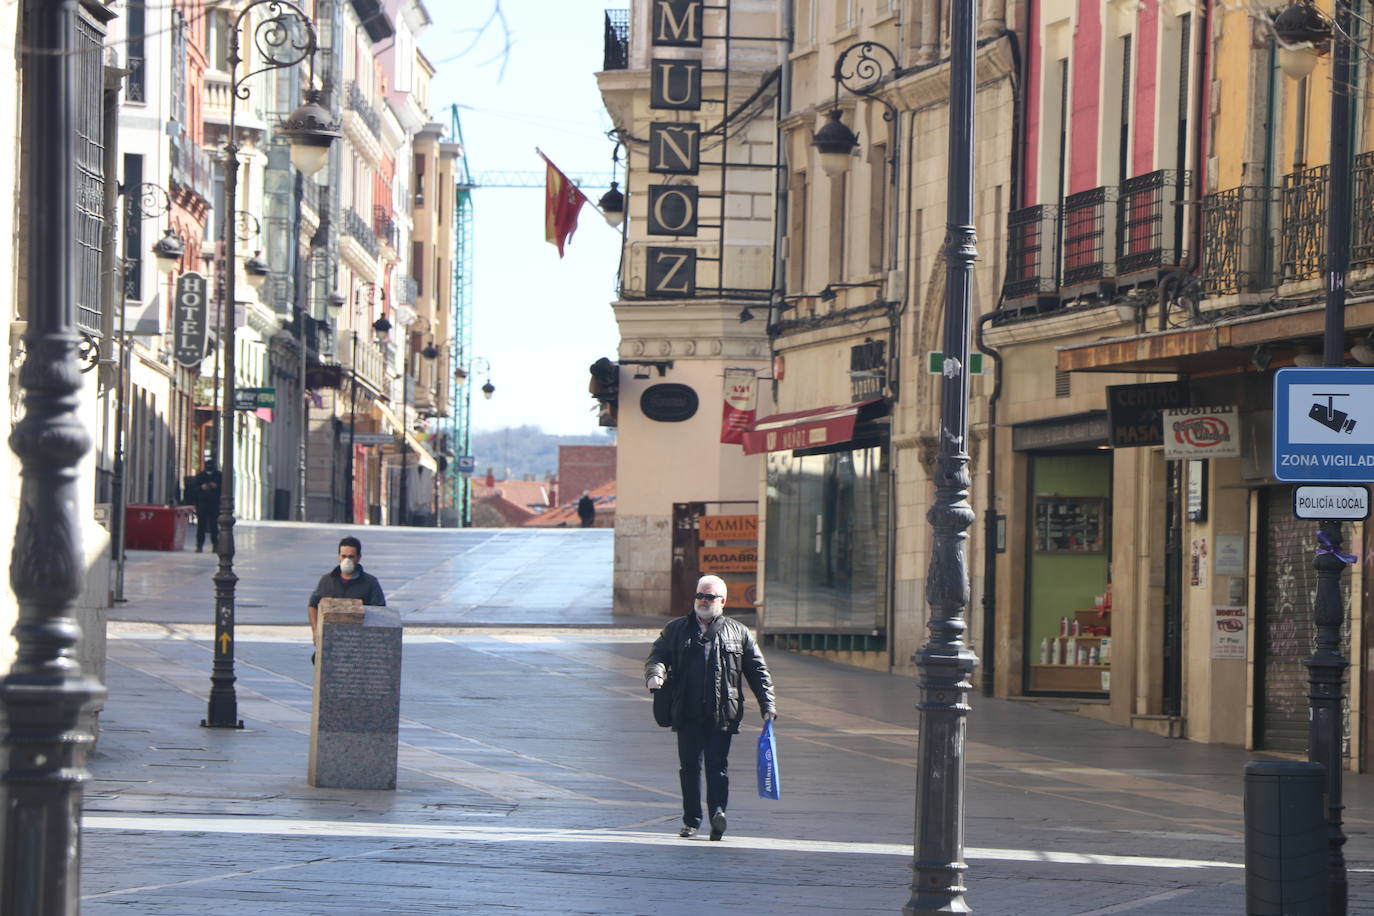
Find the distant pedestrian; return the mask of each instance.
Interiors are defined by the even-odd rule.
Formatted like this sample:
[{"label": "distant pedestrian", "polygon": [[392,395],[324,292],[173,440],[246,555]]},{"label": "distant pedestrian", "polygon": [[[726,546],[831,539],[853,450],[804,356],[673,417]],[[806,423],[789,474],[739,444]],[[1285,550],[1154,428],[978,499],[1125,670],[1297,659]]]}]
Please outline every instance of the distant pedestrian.
[{"label": "distant pedestrian", "polygon": [[650,691],[671,690],[671,721],[677,736],[683,804],[683,826],[678,835],[688,839],[697,833],[701,823],[701,770],[704,757],[711,840],[720,840],[725,831],[728,800],[728,757],[732,735],[738,733],[744,710],[743,683],[746,679],[758,702],[764,722],[776,718],[774,687],[767,665],[748,627],[722,615],[727,592],[725,582],[715,575],[705,575],[697,583],[693,611],[666,624],[645,662],[646,685]]},{"label": "distant pedestrian", "polygon": [[577,513],[581,522],[581,527],[586,528],[593,527],[596,513],[595,504],[588,491],[584,490],[577,504]]},{"label": "distant pedestrian", "polygon": [[[318,643],[318,605],[322,598],[354,598],[362,600],[364,606],[386,606],[385,596],[377,578],[363,570],[361,559],[362,547],[358,538],[347,536],[340,540],[338,547],[338,566],[321,577],[308,601],[308,617],[314,641]],[[312,652],[312,662],[316,659]]]},{"label": "distant pedestrian", "polygon": [[191,501],[195,508],[197,524],[196,531],[196,552],[202,552],[207,535],[211,541],[212,551],[217,550],[218,538],[218,519],[221,497],[221,476],[214,459],[206,459],[200,472],[192,478],[191,489]]}]

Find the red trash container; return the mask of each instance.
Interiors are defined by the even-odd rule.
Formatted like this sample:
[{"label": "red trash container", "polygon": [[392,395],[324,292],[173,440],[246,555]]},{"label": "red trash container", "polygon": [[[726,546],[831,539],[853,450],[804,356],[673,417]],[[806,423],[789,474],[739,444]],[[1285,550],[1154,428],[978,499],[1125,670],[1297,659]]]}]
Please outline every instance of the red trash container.
[{"label": "red trash container", "polygon": [[125,549],[174,551],[184,549],[192,508],[184,506],[130,505],[126,507],[125,532]]}]

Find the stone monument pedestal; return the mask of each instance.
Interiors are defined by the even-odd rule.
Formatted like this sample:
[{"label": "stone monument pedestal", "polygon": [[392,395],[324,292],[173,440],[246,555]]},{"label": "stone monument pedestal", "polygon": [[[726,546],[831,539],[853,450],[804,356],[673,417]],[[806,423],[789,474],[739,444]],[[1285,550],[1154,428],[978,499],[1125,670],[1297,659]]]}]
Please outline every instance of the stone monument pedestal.
[{"label": "stone monument pedestal", "polygon": [[396,785],[402,641],[402,627],[398,611],[384,607],[363,607],[361,600],[324,598],[318,607],[320,633],[318,642],[307,780],[315,787],[370,789],[394,789]]}]

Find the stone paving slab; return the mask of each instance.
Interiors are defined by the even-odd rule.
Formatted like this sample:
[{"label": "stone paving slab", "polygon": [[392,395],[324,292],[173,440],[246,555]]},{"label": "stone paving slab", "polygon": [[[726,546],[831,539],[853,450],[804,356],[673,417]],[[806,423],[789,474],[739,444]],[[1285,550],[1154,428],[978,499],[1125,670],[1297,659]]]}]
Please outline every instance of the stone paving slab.
[{"label": "stone paving slab", "polygon": [[[906,899],[914,791],[913,682],[779,652],[769,658],[779,684],[784,799],[767,803],[752,794],[752,720],[737,740],[730,829],[723,843],[677,841],[676,761],[669,732],[655,728],[638,681],[650,631],[550,635],[530,630],[428,635],[406,640],[399,791],[314,790],[303,783],[309,646],[304,628],[265,628],[239,637],[242,731],[200,729],[211,658],[207,633],[152,636],[147,628],[114,626],[111,639],[110,689],[84,832],[83,910],[88,914],[620,913],[894,913]],[[1247,755],[1234,749],[1172,741],[1025,704],[976,698],[970,724],[967,833],[970,901],[976,912],[1015,914],[1220,914],[1242,910],[1240,770]],[[1368,777],[1350,778],[1351,823],[1352,912],[1374,912]]]}]

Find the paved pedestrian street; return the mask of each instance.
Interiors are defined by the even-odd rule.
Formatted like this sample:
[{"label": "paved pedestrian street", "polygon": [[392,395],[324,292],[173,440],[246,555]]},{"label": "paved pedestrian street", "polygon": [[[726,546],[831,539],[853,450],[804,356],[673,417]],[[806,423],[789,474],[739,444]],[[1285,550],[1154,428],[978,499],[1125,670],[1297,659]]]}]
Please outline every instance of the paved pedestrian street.
[{"label": "paved pedestrian street", "polygon": [[[775,913],[897,913],[908,897],[916,755],[914,681],[777,651],[768,656],[778,687],[782,801],[762,801],[754,791],[753,746],[761,724],[754,706],[733,748],[729,828],[722,843],[682,839],[673,734],[653,725],[641,661],[661,619],[618,626],[610,614],[610,531],[541,532],[364,530],[364,566],[379,577],[405,622],[399,788],[393,792],[310,788],[305,781],[312,673],[303,602],[318,575],[328,569],[339,528],[244,523],[239,541],[242,608],[236,636],[240,730],[202,729],[211,663],[212,555],[131,553],[127,596],[110,627],[107,705],[86,796],[81,904],[86,914]],[[984,914],[1218,914],[1243,912],[1242,750],[1166,739],[1055,711],[1054,703],[975,699],[969,725],[966,836],[969,904]],[[1374,913],[1373,779],[1353,774],[1346,780],[1352,913]]]}]

